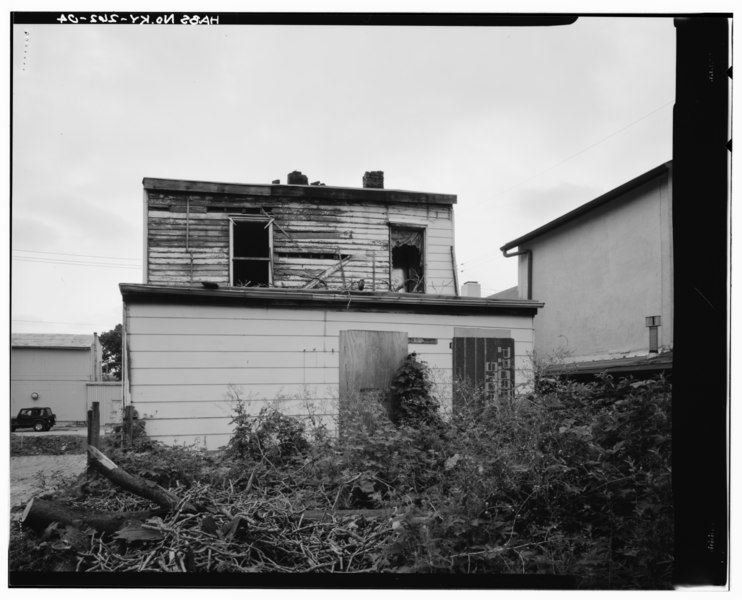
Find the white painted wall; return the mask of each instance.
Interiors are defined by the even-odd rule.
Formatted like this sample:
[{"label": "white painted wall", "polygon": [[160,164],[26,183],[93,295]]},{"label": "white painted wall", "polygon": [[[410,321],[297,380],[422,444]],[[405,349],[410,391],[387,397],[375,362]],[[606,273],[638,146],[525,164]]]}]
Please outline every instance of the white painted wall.
[{"label": "white painted wall", "polygon": [[[660,314],[659,343],[662,351],[671,349],[673,344],[673,310],[671,181],[665,175],[631,191],[624,197],[597,208],[558,228],[520,246],[519,250],[530,249],[533,253],[533,299],[546,303],[535,318],[535,347],[538,357],[565,356],[566,360],[592,360],[649,354],[649,332],[644,317]],[[526,298],[527,255],[519,258],[519,297]]]},{"label": "white painted wall", "polygon": [[101,423],[104,425],[119,424],[122,422],[123,415],[122,411],[123,407],[123,387],[121,382],[95,382],[86,384],[87,402],[87,410],[92,409],[93,402],[98,402],[99,406]]},{"label": "white painted wall", "polygon": [[[86,393],[86,384],[94,379],[92,355],[89,349],[17,348],[11,348],[11,394],[10,411],[14,417],[21,408],[35,407],[50,407],[56,415],[57,421],[85,421],[87,416]],[[31,396],[34,392],[40,395],[36,401]]]},{"label": "white painted wall", "polygon": [[438,344],[410,344],[409,351],[414,351],[431,366],[438,398],[448,410],[451,404],[452,351],[450,345],[456,327],[507,329],[515,340],[516,386],[526,386],[531,379],[530,360],[533,338],[532,318],[517,316],[493,316],[434,315],[301,309],[171,305],[134,303],[126,307],[125,343],[127,350],[125,401],[132,402],[141,417],[147,419],[146,429],[149,435],[166,443],[199,443],[211,449],[227,444],[231,430],[235,393],[247,401],[251,413],[256,414],[263,406],[274,405],[287,415],[304,416],[310,412],[333,428],[338,405],[339,371],[339,331],[352,329],[408,332],[408,337],[437,338]]}]

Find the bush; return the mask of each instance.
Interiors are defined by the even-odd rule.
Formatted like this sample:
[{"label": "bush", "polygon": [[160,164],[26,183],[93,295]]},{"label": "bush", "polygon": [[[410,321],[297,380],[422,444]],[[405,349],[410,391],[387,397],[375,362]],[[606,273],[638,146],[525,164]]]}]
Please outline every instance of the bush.
[{"label": "bush", "polygon": [[231,423],[235,425],[235,429],[226,449],[226,456],[235,459],[259,461],[266,460],[275,465],[282,464],[301,456],[308,451],[310,443],[307,439],[304,424],[297,419],[286,416],[273,407],[263,407],[257,416],[250,416],[243,400],[238,400]]},{"label": "bush", "polygon": [[420,361],[415,353],[410,353],[392,379],[390,388],[391,404],[391,415],[394,422],[412,426],[440,424],[439,405],[436,399],[432,395],[432,383],[428,366],[424,361]]}]

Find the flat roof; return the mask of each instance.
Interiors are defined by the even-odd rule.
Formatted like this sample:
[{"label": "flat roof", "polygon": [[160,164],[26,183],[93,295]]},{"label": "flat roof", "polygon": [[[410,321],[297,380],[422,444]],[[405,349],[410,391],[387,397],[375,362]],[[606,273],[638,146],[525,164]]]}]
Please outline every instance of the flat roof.
[{"label": "flat roof", "polygon": [[319,200],[327,202],[351,202],[404,203],[438,205],[452,205],[457,203],[457,195],[378,188],[356,188],[319,185],[275,184],[248,184],[150,178],[146,177],[142,180],[144,189],[150,191],[161,191],[250,196],[263,196],[267,198],[282,198]]},{"label": "flat roof", "polygon": [[383,292],[345,292],[329,290],[312,290],[277,288],[253,288],[231,287],[211,289],[201,285],[187,286],[170,286],[121,283],[119,287],[125,302],[252,306],[310,309],[328,309],[354,311],[435,313],[442,314],[475,314],[532,316],[545,304],[531,300],[508,300],[424,294]]},{"label": "flat roof", "polygon": [[11,334],[11,347],[16,348],[36,348],[79,349],[90,349],[93,343],[93,335],[67,334],[39,334],[21,333],[21,334]]},{"label": "flat roof", "polygon": [[671,170],[672,161],[668,161],[624,184],[583,205],[514,240],[509,242],[499,249],[504,252],[519,246],[525,242],[540,236],[601,206],[624,196],[627,192],[663,175]]}]

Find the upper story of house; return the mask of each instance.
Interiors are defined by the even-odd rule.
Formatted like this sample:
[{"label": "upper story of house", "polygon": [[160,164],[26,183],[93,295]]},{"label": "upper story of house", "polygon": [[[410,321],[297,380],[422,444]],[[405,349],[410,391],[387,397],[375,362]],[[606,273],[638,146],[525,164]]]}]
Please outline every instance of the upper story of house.
[{"label": "upper story of house", "polygon": [[454,195],[384,189],[382,171],[366,172],[361,188],[334,187],[315,182],[310,185],[306,176],[296,171],[288,175],[288,184],[237,184],[144,178],[145,251],[144,276],[145,284],[183,286],[203,284],[224,287],[260,287],[420,293],[457,296],[454,248],[453,205],[457,202]]}]

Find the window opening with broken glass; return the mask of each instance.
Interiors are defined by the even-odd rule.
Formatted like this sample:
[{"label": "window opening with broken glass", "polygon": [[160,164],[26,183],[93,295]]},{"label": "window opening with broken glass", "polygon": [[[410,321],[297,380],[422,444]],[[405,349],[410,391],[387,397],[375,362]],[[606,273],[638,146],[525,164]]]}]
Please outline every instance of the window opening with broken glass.
[{"label": "window opening with broken glass", "polygon": [[425,291],[424,278],[424,228],[391,226],[390,230],[391,252],[391,290],[395,292],[417,292],[421,293]]},{"label": "window opening with broken glass", "polygon": [[231,281],[233,286],[250,287],[263,287],[272,285],[272,220],[261,218],[231,218]]}]

